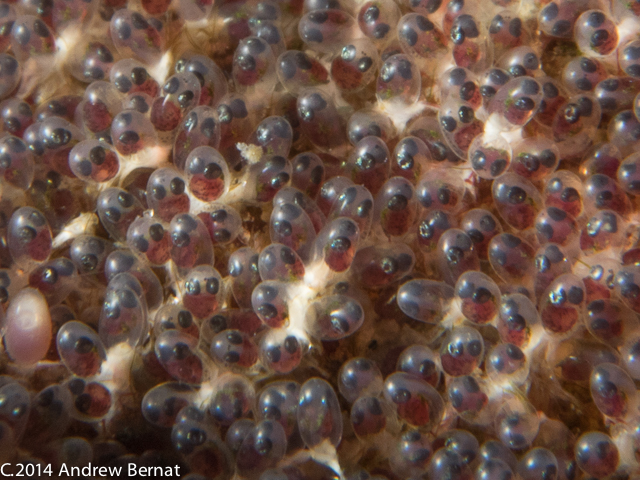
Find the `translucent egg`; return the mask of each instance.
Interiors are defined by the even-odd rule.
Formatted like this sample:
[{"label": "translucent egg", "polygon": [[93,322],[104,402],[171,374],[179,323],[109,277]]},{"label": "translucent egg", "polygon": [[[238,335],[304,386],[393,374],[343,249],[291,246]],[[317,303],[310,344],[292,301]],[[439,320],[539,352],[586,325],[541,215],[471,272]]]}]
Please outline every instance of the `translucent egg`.
[{"label": "translucent egg", "polygon": [[328,220],[333,220],[341,217],[345,217],[354,221],[357,225],[359,235],[363,238],[369,235],[374,215],[374,199],[369,189],[361,185],[345,187],[335,200],[328,215]]},{"label": "translucent egg", "polygon": [[495,420],[495,424],[496,432],[500,440],[513,450],[521,450],[530,446],[538,432],[540,421],[535,411],[531,405],[511,396],[506,398],[504,403],[498,410]]},{"label": "translucent egg", "polygon": [[30,410],[29,394],[25,387],[14,381],[9,381],[0,388],[0,419],[4,424],[9,426],[13,431],[13,435],[16,441],[20,441],[25,430],[29,418]]},{"label": "translucent egg", "polygon": [[617,447],[608,435],[599,432],[589,432],[582,435],[576,443],[575,450],[575,455],[578,467],[584,472],[597,478],[604,478],[617,470],[619,459],[619,453]]},{"label": "translucent egg", "polygon": [[397,243],[384,246],[376,246],[366,247],[358,251],[354,257],[352,271],[362,286],[366,288],[377,289],[381,288],[411,272],[415,263],[415,256],[409,247],[404,244]]},{"label": "translucent egg", "polygon": [[307,313],[307,324],[310,332],[313,336],[325,341],[342,339],[356,332],[364,322],[364,311],[361,305],[355,300],[344,295],[329,295],[331,296],[322,297],[311,304]]},{"label": "translucent egg", "polygon": [[176,330],[167,330],[159,335],[156,339],[155,344],[155,352],[159,362],[172,377],[177,380],[186,383],[194,384],[200,383],[203,372],[203,367],[202,362],[197,353],[197,339],[185,333],[180,332]]},{"label": "translucent egg", "polygon": [[124,342],[134,347],[139,343],[148,328],[147,321],[147,305],[142,286],[134,276],[128,273],[121,273],[114,276],[110,281],[105,295],[99,322],[99,334],[102,341],[107,348]]},{"label": "translucent egg", "polygon": [[258,37],[249,37],[242,40],[236,49],[234,55],[232,71],[232,76],[238,92],[243,92],[250,88],[262,88],[269,92],[276,83],[275,66],[275,59],[272,51],[266,40]]},{"label": "translucent egg", "polygon": [[495,180],[492,187],[492,193],[495,205],[500,215],[506,223],[518,230],[525,230],[533,225],[535,217],[542,206],[542,199],[538,191],[532,183],[524,178],[513,173],[506,173]]},{"label": "translucent egg", "polygon": [[208,147],[216,149],[220,146],[221,128],[217,111],[211,107],[205,106],[197,106],[187,114],[184,117],[178,129],[173,149],[174,158],[173,159],[174,165],[180,170],[185,170],[188,174],[187,158],[192,152],[200,147]]},{"label": "translucent egg", "polygon": [[212,358],[232,371],[245,369],[254,366],[258,358],[258,349],[254,342],[243,332],[236,330],[227,329],[220,332],[211,340],[211,347],[210,351]]},{"label": "translucent egg", "polygon": [[277,328],[288,326],[289,320],[288,297],[285,284],[277,281],[265,281],[256,286],[252,294],[252,303],[253,309],[264,323],[270,327]]},{"label": "translucent egg", "polygon": [[130,225],[127,232],[127,244],[133,249],[146,257],[152,265],[164,265],[170,258],[170,240],[168,231],[166,229],[167,225],[152,217],[142,216],[144,217],[137,217]]},{"label": "translucent egg", "polygon": [[287,282],[294,281],[303,277],[305,269],[303,263],[298,255],[290,248],[281,244],[274,243],[264,248],[260,254],[258,260],[258,270],[262,280],[278,280]]},{"label": "translucent egg", "polygon": [[329,75],[326,69],[319,61],[303,52],[294,50],[290,50],[281,54],[278,58],[276,64],[276,72],[280,81],[287,90],[295,94],[299,92],[306,87],[312,87],[328,83],[329,79]]},{"label": "translucent egg", "polygon": [[374,396],[361,396],[353,403],[350,414],[350,418],[353,429],[357,436],[361,438],[369,438],[383,432],[387,424],[388,409],[386,403]]},{"label": "translucent egg", "polygon": [[7,241],[9,250],[15,262],[24,268],[32,266],[48,259],[52,248],[52,237],[50,228],[46,219],[42,213],[35,209],[30,207],[23,207],[16,210],[11,217],[8,227],[8,236]]},{"label": "translucent egg", "polygon": [[260,343],[260,357],[263,365],[272,370],[279,373],[288,373],[294,370],[299,364],[307,348],[306,343],[292,332],[290,332],[285,329],[271,329],[265,334]]},{"label": "translucent egg", "polygon": [[113,398],[110,392],[102,383],[95,381],[88,382],[78,377],[73,377],[64,384],[71,394],[73,399],[72,404],[71,415],[74,419],[89,421],[96,421],[105,417],[109,412],[113,404]]},{"label": "translucent egg", "polygon": [[305,444],[309,449],[319,445],[325,441],[329,441],[332,445],[336,446],[340,443],[343,432],[343,423],[337,396],[330,384],[319,378],[311,378],[301,386],[297,413],[299,431]]},{"label": "translucent egg", "polygon": [[340,10],[332,9],[327,10],[318,10],[310,12],[301,18],[298,24],[298,32],[302,40],[313,50],[325,53],[331,53],[353,34],[357,27],[354,19],[348,14]]},{"label": "translucent egg", "polygon": [[463,230],[452,228],[443,233],[438,242],[436,259],[439,271],[444,281],[451,285],[455,285],[461,275],[467,271],[479,269],[479,259],[473,243],[471,239]]},{"label": "translucent egg", "polygon": [[440,395],[433,387],[423,380],[404,372],[395,372],[385,379],[383,394],[385,399],[393,406],[399,418],[411,426],[420,427],[427,430],[431,428],[441,420],[443,413],[444,403]]},{"label": "translucent egg", "polygon": [[58,353],[65,365],[74,374],[83,377],[89,377],[98,373],[101,367],[102,362],[106,359],[106,352],[101,340],[96,332],[85,324],[76,321],[72,321],[64,324],[58,332],[56,341]]},{"label": "translucent egg", "polygon": [[287,440],[285,432],[282,426],[277,422],[270,420],[263,420],[257,423],[253,429],[249,431],[237,453],[236,458],[236,463],[239,473],[245,476],[255,475],[262,472],[266,469],[271,467],[275,467],[285,454],[287,446]]},{"label": "translucent egg", "polygon": [[603,363],[595,367],[592,372],[590,381],[591,395],[595,404],[604,415],[615,418],[623,418],[636,407],[636,393],[633,381],[623,369],[616,365],[607,363]]},{"label": "translucent egg", "polygon": [[523,382],[529,374],[529,366],[525,355],[520,348],[512,344],[500,344],[492,349],[487,356],[487,373],[495,378],[504,378],[509,379],[517,383]]},{"label": "translucent egg", "polygon": [[[32,55],[47,55],[56,52],[55,40],[48,26],[39,18],[33,15],[20,15],[13,23],[11,30],[11,46],[16,55],[22,60],[26,60]],[[5,54],[6,57],[12,58]],[[17,69],[17,61],[15,67]]]},{"label": "translucent egg", "polygon": [[10,135],[0,140],[0,177],[10,184],[22,189],[26,189],[31,185],[34,175],[34,159],[32,153],[28,150],[27,146],[23,141],[16,137]]},{"label": "translucent egg", "polygon": [[242,307],[251,307],[252,303],[252,293],[255,287],[260,281],[260,275],[258,269],[258,253],[250,247],[242,247],[234,252],[229,256],[228,267],[229,274],[231,278],[231,290],[235,300]]},{"label": "translucent egg", "polygon": [[360,29],[364,34],[378,44],[384,44],[384,42],[392,37],[401,14],[396,5],[377,0],[365,2],[360,8],[357,18]]},{"label": "translucent egg", "polygon": [[364,109],[354,112],[350,117],[347,126],[347,130],[349,141],[354,145],[367,136],[377,136],[386,141],[390,140],[396,134],[396,129],[388,116],[372,109]]},{"label": "translucent egg", "polygon": [[503,280],[527,287],[534,276],[534,258],[535,252],[532,246],[524,241],[518,236],[506,233],[493,237],[488,246],[489,256],[489,260],[493,269]]},{"label": "translucent egg", "polygon": [[376,195],[383,185],[389,176],[390,164],[390,152],[385,142],[377,136],[367,136],[358,142],[349,157],[346,167],[349,172],[354,183],[361,184],[370,191],[372,195]]},{"label": "translucent egg", "polygon": [[551,478],[557,478],[558,466],[557,460],[553,452],[545,448],[537,447],[528,451],[520,461],[518,467],[518,475],[524,480],[533,480]]},{"label": "translucent egg", "polygon": [[246,378],[240,375],[232,374],[225,374],[217,379],[215,392],[210,401],[209,406],[209,412],[217,422],[224,426],[229,426],[236,420],[248,416],[253,407],[255,396],[254,388]]},{"label": "translucent egg", "polygon": [[414,223],[418,204],[414,189],[411,183],[403,177],[393,177],[386,182],[376,197],[375,204],[375,216],[380,219],[381,226],[387,235],[392,236],[400,236],[406,233]]},{"label": "translucent egg", "polygon": [[474,139],[483,132],[483,126],[481,119],[477,118],[472,104],[463,100],[450,96],[441,106],[438,115],[443,134],[453,152],[461,158],[466,158],[470,147]]},{"label": "translucent egg", "polygon": [[124,110],[114,117],[111,126],[111,134],[114,146],[120,154],[128,156],[139,152],[146,148],[154,146],[157,142],[157,135],[153,125],[149,119],[143,114],[136,110]]},{"label": "translucent egg", "polygon": [[172,219],[168,229],[171,240],[170,256],[178,268],[185,270],[196,267],[200,265],[211,264],[214,258],[213,247],[209,234],[204,224],[198,217],[185,213],[180,213],[175,215]]},{"label": "translucent egg", "polygon": [[577,218],[583,210],[583,203],[584,187],[582,182],[578,176],[567,170],[558,170],[547,181],[543,192],[544,200],[546,205],[556,207]]},{"label": "translucent egg", "polygon": [[142,401],[142,413],[145,419],[154,425],[161,427],[168,428],[172,427],[178,414],[183,407],[189,405],[194,392],[191,387],[182,383],[174,382],[166,382],[158,385],[149,390],[145,395]]},{"label": "translucent egg", "polygon": [[489,400],[487,393],[487,386],[485,382],[471,375],[463,375],[463,376],[451,378],[447,385],[447,395],[451,401],[451,405],[461,418],[473,423],[485,423],[484,417],[486,417],[486,411]]},{"label": "translucent egg", "polygon": [[297,412],[299,396],[301,385],[296,382],[290,381],[276,381],[268,384],[261,392],[258,399],[257,415],[261,418],[276,421],[280,423],[284,429],[286,435],[289,439],[298,431],[297,424]]},{"label": "translucent egg", "polygon": [[84,140],[76,145],[71,151],[69,155],[69,161],[70,167],[74,174],[80,178],[88,181],[105,182],[112,179],[118,172],[120,165],[117,154],[111,146],[97,140]]},{"label": "translucent egg", "polygon": [[421,345],[413,345],[406,348],[400,355],[397,362],[396,369],[416,376],[424,380],[435,388],[439,386],[442,370],[438,360],[437,354],[428,347]]},{"label": "translucent egg", "polygon": [[376,94],[379,101],[384,102],[396,102],[400,105],[409,106],[416,102],[419,96],[421,85],[421,78],[417,73],[418,69],[410,57],[400,54],[387,58],[382,65],[376,84]]},{"label": "translucent egg", "polygon": [[330,150],[338,149],[347,144],[347,137],[333,100],[322,91],[316,88],[307,88],[300,92],[297,102],[297,111],[300,122],[301,129],[313,144],[322,150]]},{"label": "translucent egg", "polygon": [[486,259],[488,255],[488,244],[495,235],[502,233],[502,226],[499,220],[490,212],[484,209],[473,209],[466,212],[462,218],[460,224],[461,228],[471,239],[474,244],[474,249],[478,252],[478,256],[482,259]]},{"label": "translucent egg", "polygon": [[535,257],[536,273],[534,287],[536,298],[540,298],[556,278],[563,274],[572,273],[571,263],[565,249],[559,245],[555,244],[547,244],[538,250]]},{"label": "translucent egg", "polygon": [[500,89],[492,99],[489,105],[489,112],[497,114],[500,119],[500,124],[506,129],[514,129],[526,124],[534,115],[542,100],[542,89],[538,81],[531,77],[523,76],[511,80]]},{"label": "translucent egg", "polygon": [[315,229],[311,220],[304,210],[295,204],[289,203],[283,203],[274,206],[271,214],[270,223],[270,233],[271,241],[275,243],[280,243],[289,247],[297,253],[304,262],[307,262],[311,257],[316,237]]},{"label": "translucent egg", "polygon": [[99,237],[84,235],[80,235],[73,240],[70,249],[70,255],[72,260],[78,269],[79,273],[86,274],[101,272],[104,270],[106,259],[113,250],[113,245],[109,242]]},{"label": "translucent egg", "polygon": [[399,307],[404,313],[412,318],[426,323],[435,324],[439,323],[445,316],[448,310],[449,304],[455,295],[454,289],[446,283],[422,279],[414,279],[404,284],[398,289],[397,302]]},{"label": "translucent egg", "polygon": [[417,13],[408,13],[401,18],[397,26],[399,33],[400,43],[405,54],[420,58],[435,59],[442,56],[446,53],[447,39],[440,29],[424,15]]},{"label": "translucent egg", "polygon": [[500,291],[496,284],[486,275],[480,272],[470,271],[463,274],[459,277],[455,287],[456,294],[462,301],[461,309],[464,316],[473,323],[480,324],[490,323],[498,313],[498,305],[500,297]]},{"label": "translucent egg", "polygon": [[117,11],[111,18],[110,29],[117,50],[124,57],[134,57],[145,63],[150,64],[157,62],[161,56],[164,45],[164,39],[155,22],[150,22],[139,13],[124,9]]},{"label": "translucent egg", "polygon": [[430,477],[435,478],[463,478],[470,477],[472,474],[469,466],[465,464],[461,455],[445,448],[442,448],[437,451],[431,459],[428,470]]},{"label": "translucent egg", "polygon": [[229,428],[225,437],[225,442],[233,454],[238,452],[244,440],[249,433],[255,426],[255,422],[250,419],[238,419]]},{"label": "translucent egg", "polygon": [[100,220],[107,231],[119,240],[125,240],[128,228],[136,217],[142,215],[143,207],[141,203],[137,198],[126,191],[115,187],[111,187],[102,191],[98,197],[98,204],[97,209]]},{"label": "translucent egg", "polygon": [[469,327],[456,327],[450,331],[442,345],[440,350],[441,362],[443,369],[447,374],[454,376],[469,375],[479,366],[483,359],[484,353],[484,340],[478,331]]},{"label": "translucent egg", "polygon": [[192,314],[198,318],[205,318],[211,315],[219,308],[220,298],[220,289],[222,281],[219,273],[211,265],[201,265],[192,269],[185,275],[184,288],[183,304]]},{"label": "translucent egg", "polygon": [[105,262],[105,277],[109,281],[120,273],[128,273],[134,276],[142,287],[143,296],[149,308],[153,309],[159,306],[162,301],[162,288],[159,279],[149,266],[145,263],[137,256],[130,251],[121,249],[113,252],[108,255]]},{"label": "translucent egg", "polygon": [[509,168],[512,159],[511,146],[500,136],[494,138],[482,135],[475,138],[470,145],[468,151],[468,157],[473,169],[480,177],[488,179],[493,179],[499,176]]},{"label": "translucent egg", "polygon": [[618,35],[616,26],[613,20],[600,10],[588,10],[580,15],[574,25],[574,37],[579,48],[588,55],[595,56],[605,56],[613,52],[616,48],[618,44]]},{"label": "translucent egg", "polygon": [[346,93],[354,93],[360,91],[365,88],[375,79],[379,62],[379,56],[374,44],[369,39],[357,39],[346,42],[339,55],[335,56],[331,64],[331,77],[340,90]]},{"label": "translucent egg", "polygon": [[191,336],[195,338],[199,338],[199,327],[194,321],[193,315],[180,304],[163,305],[156,313],[153,328],[156,336],[165,331],[170,330],[176,330]]},{"label": "translucent egg", "polygon": [[368,359],[364,358],[353,358],[343,364],[338,375],[339,382],[338,387],[340,392],[348,401],[352,403],[359,397],[363,395],[376,395],[382,392],[383,379],[379,369],[375,363]]}]

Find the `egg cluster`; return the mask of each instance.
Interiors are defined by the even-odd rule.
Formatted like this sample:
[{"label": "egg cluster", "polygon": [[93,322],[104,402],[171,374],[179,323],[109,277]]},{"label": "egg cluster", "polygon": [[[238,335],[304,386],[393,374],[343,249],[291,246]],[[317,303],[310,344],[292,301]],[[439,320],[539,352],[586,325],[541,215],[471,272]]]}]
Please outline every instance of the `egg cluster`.
[{"label": "egg cluster", "polygon": [[640,0],[221,0],[0,0],[0,279],[0,462],[42,468],[127,465],[172,467],[187,479],[512,480],[640,479],[640,213]]}]

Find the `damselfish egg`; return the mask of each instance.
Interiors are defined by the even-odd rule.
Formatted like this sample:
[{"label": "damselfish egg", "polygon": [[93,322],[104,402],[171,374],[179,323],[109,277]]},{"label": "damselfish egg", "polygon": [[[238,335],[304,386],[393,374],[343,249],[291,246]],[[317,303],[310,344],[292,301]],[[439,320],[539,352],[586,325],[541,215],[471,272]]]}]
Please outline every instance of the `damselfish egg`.
[{"label": "damselfish egg", "polygon": [[9,355],[16,363],[24,365],[31,365],[44,358],[52,339],[52,327],[50,311],[44,296],[37,290],[29,288],[25,288],[18,293],[9,304],[6,314],[6,327],[4,335],[4,341]]}]

